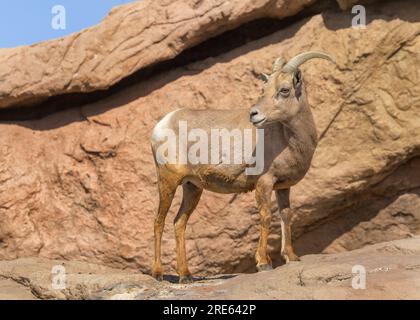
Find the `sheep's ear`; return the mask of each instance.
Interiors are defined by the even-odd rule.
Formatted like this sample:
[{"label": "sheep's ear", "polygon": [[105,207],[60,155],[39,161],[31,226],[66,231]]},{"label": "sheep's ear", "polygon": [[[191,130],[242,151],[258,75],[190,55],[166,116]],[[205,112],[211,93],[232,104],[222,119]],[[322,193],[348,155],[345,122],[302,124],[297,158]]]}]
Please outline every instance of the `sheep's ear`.
[{"label": "sheep's ear", "polygon": [[270,77],[270,76],[265,73],[261,73],[260,75],[260,79],[265,82],[268,82]]},{"label": "sheep's ear", "polygon": [[296,95],[297,98],[299,99],[301,95],[302,91],[302,75],[300,70],[298,69],[294,72],[293,79],[293,83]]}]

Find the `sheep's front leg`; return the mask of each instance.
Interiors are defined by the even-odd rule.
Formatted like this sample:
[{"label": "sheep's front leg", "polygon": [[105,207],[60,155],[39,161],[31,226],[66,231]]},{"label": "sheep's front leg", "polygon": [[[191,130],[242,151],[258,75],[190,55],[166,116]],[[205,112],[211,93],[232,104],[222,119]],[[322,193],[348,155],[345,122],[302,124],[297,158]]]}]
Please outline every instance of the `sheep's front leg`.
[{"label": "sheep's front leg", "polygon": [[256,200],[261,219],[260,236],[258,247],[255,257],[256,258],[257,266],[258,271],[263,271],[272,269],[272,263],[267,251],[269,231],[270,226],[271,222],[271,212],[270,207],[271,197],[273,186],[272,179],[268,177],[264,177],[259,180],[256,187]]},{"label": "sheep's front leg", "polygon": [[276,195],[281,221],[282,237],[281,254],[283,258],[287,263],[291,261],[300,261],[299,257],[295,253],[292,245],[291,222],[293,215],[293,211],[290,207],[290,189],[286,189],[282,190],[276,190]]}]

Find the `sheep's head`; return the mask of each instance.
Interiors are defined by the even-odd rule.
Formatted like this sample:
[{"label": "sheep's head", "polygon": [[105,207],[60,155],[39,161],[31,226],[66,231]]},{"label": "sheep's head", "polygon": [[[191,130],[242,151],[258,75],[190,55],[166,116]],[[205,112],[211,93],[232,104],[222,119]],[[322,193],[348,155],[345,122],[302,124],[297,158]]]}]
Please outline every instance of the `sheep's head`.
[{"label": "sheep's head", "polygon": [[266,82],[263,93],[256,104],[250,110],[250,120],[256,127],[262,127],[274,122],[286,122],[293,118],[299,112],[303,105],[306,98],[304,85],[302,75],[299,66],[310,59],[317,58],[323,58],[335,63],[333,57],[321,52],[307,52],[298,55],[286,63],[283,58],[277,59],[273,67],[273,71],[271,75],[262,75],[263,80]]}]

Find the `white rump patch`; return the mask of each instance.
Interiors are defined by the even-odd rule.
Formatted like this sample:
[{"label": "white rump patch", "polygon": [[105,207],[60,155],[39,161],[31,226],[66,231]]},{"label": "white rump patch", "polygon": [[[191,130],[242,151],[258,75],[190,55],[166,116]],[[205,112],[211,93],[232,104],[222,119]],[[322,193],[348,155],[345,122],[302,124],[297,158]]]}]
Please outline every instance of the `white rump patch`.
[{"label": "white rump patch", "polygon": [[166,138],[167,138],[166,129],[168,129],[168,126],[170,123],[172,116],[181,109],[177,109],[169,113],[158,122],[154,128],[152,132],[152,135],[151,139],[152,143],[155,143],[160,142]]}]

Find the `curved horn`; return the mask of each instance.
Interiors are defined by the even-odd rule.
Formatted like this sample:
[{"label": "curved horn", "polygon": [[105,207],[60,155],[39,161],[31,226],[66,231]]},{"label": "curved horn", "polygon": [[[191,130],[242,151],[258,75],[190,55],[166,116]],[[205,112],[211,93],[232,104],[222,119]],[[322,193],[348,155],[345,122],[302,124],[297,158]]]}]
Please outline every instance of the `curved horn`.
[{"label": "curved horn", "polygon": [[321,52],[313,51],[308,52],[302,53],[289,60],[287,64],[281,69],[285,72],[292,73],[296,71],[300,65],[311,59],[316,58],[320,58],[328,60],[335,64],[336,63],[334,59],[329,55],[325,53]]},{"label": "curved horn", "polygon": [[274,73],[281,70],[285,64],[286,62],[284,58],[280,57],[278,58],[277,58],[273,65],[273,73]]}]

